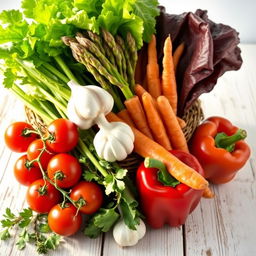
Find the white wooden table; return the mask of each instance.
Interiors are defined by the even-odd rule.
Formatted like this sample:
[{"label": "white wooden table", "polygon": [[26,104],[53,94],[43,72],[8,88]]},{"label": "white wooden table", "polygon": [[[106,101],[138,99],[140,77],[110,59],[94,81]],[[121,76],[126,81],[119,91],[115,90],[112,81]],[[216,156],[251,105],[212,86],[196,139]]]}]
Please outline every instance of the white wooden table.
[{"label": "white wooden table", "polygon": [[[244,64],[239,71],[225,73],[213,91],[200,97],[203,103],[204,116],[220,115],[229,119],[238,126],[247,130],[248,134],[247,140],[252,150],[251,158],[233,181],[227,184],[212,187],[217,196],[211,200],[203,199],[193,213],[189,216],[185,225],[179,228],[165,227],[159,230],[153,230],[148,227],[146,235],[137,246],[123,249],[117,246],[113,240],[111,232],[94,240],[84,237],[81,233],[66,239],[60,249],[49,255],[72,256],[70,255],[103,256],[147,255],[176,256],[252,256],[256,255],[256,159],[255,155],[256,147],[256,45],[241,45]],[[6,128],[14,120],[24,120],[23,105],[1,87],[0,96],[0,217],[8,206],[15,211],[21,210],[26,204],[24,200],[26,189],[17,183],[13,175],[13,164],[19,155],[6,148],[3,139],[3,134]],[[29,246],[23,251],[16,250],[14,239],[7,242],[0,242],[0,256],[36,255],[33,247]]]}]

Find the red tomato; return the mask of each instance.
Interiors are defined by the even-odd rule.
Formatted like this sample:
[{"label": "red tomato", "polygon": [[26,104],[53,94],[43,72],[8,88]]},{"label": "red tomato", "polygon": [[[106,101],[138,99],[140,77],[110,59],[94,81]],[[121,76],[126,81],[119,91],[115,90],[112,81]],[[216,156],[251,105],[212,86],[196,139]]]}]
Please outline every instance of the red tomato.
[{"label": "red tomato", "polygon": [[54,181],[56,180],[57,185],[62,188],[68,188],[74,186],[80,179],[82,172],[82,170],[79,161],[73,156],[69,154],[65,153],[61,153],[54,156],[50,161],[47,168],[47,172],[50,179]]},{"label": "red tomato", "polygon": [[[27,157],[29,161],[31,161],[35,159],[39,156],[40,153],[43,148],[43,141],[40,139],[36,139],[38,140],[34,140],[29,146],[27,150]],[[40,162],[44,170],[47,169],[47,166],[50,160],[54,155],[53,152],[52,154],[48,148],[46,148],[47,150],[42,154],[40,158]],[[35,162],[34,165],[38,167],[39,166],[37,162]]]},{"label": "red tomato", "polygon": [[27,159],[27,155],[23,155],[17,160],[14,166],[14,173],[15,177],[19,183],[23,185],[28,186],[35,181],[42,178],[42,174],[39,168],[34,166],[35,165],[29,166],[28,163],[29,165],[29,160]]},{"label": "red tomato", "polygon": [[43,180],[44,179],[39,179],[31,184],[28,188],[26,196],[27,202],[30,208],[35,211],[39,213],[48,213],[54,205],[58,204],[62,199],[61,193],[52,185],[48,182]]},{"label": "red tomato", "polygon": [[72,190],[70,196],[72,200],[77,201],[81,198],[82,198],[86,201],[86,205],[79,209],[82,213],[89,214],[95,213],[101,206],[103,201],[103,194],[100,187],[96,183],[84,181],[82,181],[76,185]]},{"label": "red tomato", "polygon": [[48,132],[52,135],[53,139],[54,140],[49,140],[48,139],[47,144],[52,151],[58,153],[62,153],[67,152],[73,149],[77,144],[79,137],[78,129],[76,125],[72,122],[66,119],[64,119],[60,118],[52,122],[48,127]]},{"label": "red tomato", "polygon": [[72,205],[73,204],[67,203],[66,203],[64,208],[62,208],[59,204],[54,206],[51,210],[48,215],[48,223],[51,230],[60,235],[65,236],[70,236],[77,232],[81,226],[82,222],[82,217],[81,213],[77,212],[77,208]]},{"label": "red tomato", "polygon": [[36,139],[37,135],[34,133],[27,134],[23,134],[29,129],[30,130],[34,130],[32,126],[30,124],[23,122],[13,122],[15,123],[10,124],[6,130],[5,133],[5,142],[6,144],[12,151],[20,153],[26,151],[29,145],[32,141]]}]

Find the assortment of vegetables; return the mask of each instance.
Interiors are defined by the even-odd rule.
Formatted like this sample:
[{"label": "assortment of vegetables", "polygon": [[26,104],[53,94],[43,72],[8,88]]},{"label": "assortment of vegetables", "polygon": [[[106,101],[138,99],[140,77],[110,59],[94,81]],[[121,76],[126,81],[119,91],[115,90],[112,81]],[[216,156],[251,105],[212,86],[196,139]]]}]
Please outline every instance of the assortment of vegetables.
[{"label": "assortment of vegetables", "polygon": [[[188,215],[195,209],[202,196],[213,197],[207,179],[218,184],[221,179],[227,181],[249,158],[249,149],[233,138],[240,135],[232,133],[238,129],[222,119],[210,119],[199,127],[192,140],[191,151],[198,159],[191,155],[182,128],[187,125],[181,117],[183,113],[201,93],[211,90],[219,77],[227,70],[240,68],[241,60],[236,32],[228,26],[215,24],[208,19],[204,11],[179,15],[167,15],[155,0],[67,0],[61,1],[37,0],[22,0],[22,12],[17,10],[3,11],[0,15],[0,57],[3,61],[1,67],[4,77],[3,85],[14,93],[29,108],[44,121],[45,129],[35,128],[24,122],[13,123],[7,129],[5,135],[6,144],[12,151],[25,154],[19,157],[14,166],[14,175],[19,183],[28,187],[26,197],[29,208],[22,210],[17,217],[8,208],[1,223],[4,229],[0,234],[2,240],[9,239],[14,226],[21,228],[17,244],[20,250],[25,248],[27,242],[35,243],[38,253],[46,253],[59,245],[62,236],[71,236],[81,229],[83,215],[87,215],[84,231],[85,236],[93,238],[113,228],[113,237],[120,246],[133,246],[146,234],[146,228],[143,219],[153,228],[160,228],[166,223],[173,227],[184,224]],[[230,142],[234,143],[232,157],[237,157],[240,164],[230,158],[227,177],[220,179],[212,172],[224,167],[211,154],[218,151],[212,144],[212,138],[220,131],[227,134],[216,137],[217,147]],[[120,167],[120,161],[127,160],[133,151],[146,160],[138,167],[136,181],[131,179],[127,170]],[[207,152],[203,152],[205,136],[211,136],[210,147],[214,148],[206,158]],[[239,159],[238,152],[241,144],[244,148],[243,159]],[[226,42],[223,46],[215,48],[223,36]],[[199,54],[199,44],[204,48],[204,54]],[[225,53],[226,47],[231,45],[229,55]],[[209,128],[210,123],[219,127]],[[231,158],[227,152],[224,157]],[[139,196],[135,197],[137,187]]]}]

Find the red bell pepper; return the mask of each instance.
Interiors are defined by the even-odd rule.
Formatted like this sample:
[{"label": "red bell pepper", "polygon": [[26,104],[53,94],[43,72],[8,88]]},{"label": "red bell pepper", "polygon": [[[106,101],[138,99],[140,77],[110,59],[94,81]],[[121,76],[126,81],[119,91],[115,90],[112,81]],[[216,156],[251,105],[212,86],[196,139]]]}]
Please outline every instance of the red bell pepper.
[{"label": "red bell pepper", "polygon": [[[147,223],[153,228],[161,228],[164,224],[168,224],[171,226],[178,226],[184,224],[188,216],[195,208],[198,204],[202,196],[203,190],[195,190],[184,184],[180,183],[171,176],[164,167],[165,167],[161,162],[154,160],[152,162],[145,160],[145,162],[138,167],[136,179],[143,213],[145,215]],[[204,176],[203,170],[196,158],[190,154],[179,150],[171,150],[170,152],[175,156]],[[164,180],[166,184],[170,180],[170,185],[166,185],[160,182]],[[153,166],[158,168],[147,168],[153,165]]]},{"label": "red bell pepper", "polygon": [[228,182],[233,179],[237,172],[239,170],[244,166],[250,155],[250,148],[243,140],[246,136],[246,131],[239,129],[226,119],[221,117],[211,117],[207,119],[198,127],[193,135],[190,145],[190,151],[200,162],[204,170],[206,179],[215,184],[219,184]]}]

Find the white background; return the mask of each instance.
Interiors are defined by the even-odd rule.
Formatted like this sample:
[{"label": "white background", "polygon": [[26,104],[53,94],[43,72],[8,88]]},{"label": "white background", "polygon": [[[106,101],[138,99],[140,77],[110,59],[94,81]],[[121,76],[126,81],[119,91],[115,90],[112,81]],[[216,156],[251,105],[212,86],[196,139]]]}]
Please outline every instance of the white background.
[{"label": "white background", "polygon": [[[208,11],[209,18],[218,23],[223,23],[229,25],[237,30],[240,34],[241,42],[246,43],[256,43],[256,30],[255,26],[256,8],[256,0],[177,0],[158,0],[161,5],[164,5],[169,13],[179,14],[185,11],[194,11],[199,8],[203,9]],[[15,8],[19,8],[21,0],[0,0],[0,10],[7,9]]]}]

